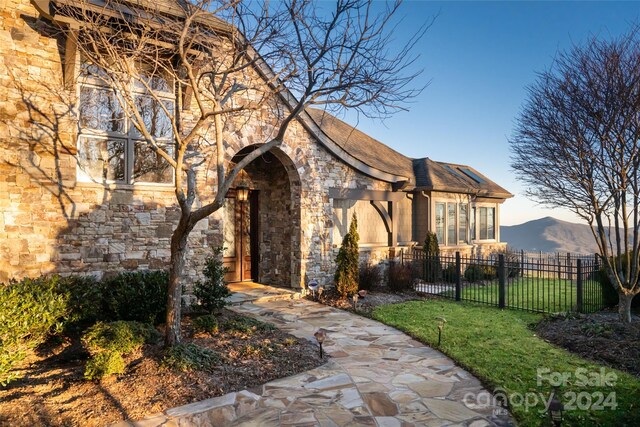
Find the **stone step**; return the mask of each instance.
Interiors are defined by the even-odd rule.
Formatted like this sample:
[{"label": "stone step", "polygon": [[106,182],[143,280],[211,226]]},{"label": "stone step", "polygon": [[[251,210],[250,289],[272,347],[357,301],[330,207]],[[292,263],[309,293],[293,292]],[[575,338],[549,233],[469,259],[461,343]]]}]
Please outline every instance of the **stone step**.
[{"label": "stone step", "polygon": [[301,292],[289,291],[284,291],[271,294],[260,295],[241,293],[233,293],[232,296],[227,299],[229,306],[237,306],[248,303],[256,303],[287,300],[296,300],[302,298],[303,296]]}]

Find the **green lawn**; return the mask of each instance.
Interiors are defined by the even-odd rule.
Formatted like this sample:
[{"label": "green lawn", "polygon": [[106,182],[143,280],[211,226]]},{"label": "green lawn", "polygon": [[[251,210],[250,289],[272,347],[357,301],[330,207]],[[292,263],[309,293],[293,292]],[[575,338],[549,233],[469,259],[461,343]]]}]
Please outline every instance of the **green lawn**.
[{"label": "green lawn", "polygon": [[[575,310],[576,302],[576,283],[568,280],[561,279],[520,277],[515,279],[509,279],[506,285],[506,306],[536,311],[542,311],[551,313]],[[463,283],[462,296],[463,300],[498,304],[498,284],[496,280],[484,285]],[[601,289],[597,282],[585,281],[583,288],[583,312],[593,312],[600,309]],[[455,291],[449,290],[442,294],[450,298],[455,295]]]},{"label": "green lawn", "polygon": [[[481,379],[489,390],[503,388],[508,394],[519,393],[525,397],[528,392],[532,402],[535,393],[539,402],[535,407],[511,406],[511,411],[521,426],[545,425],[546,417],[539,393],[547,398],[552,388],[546,379],[538,386],[538,369],[547,369],[551,372],[566,373],[571,375],[567,385],[561,388],[564,404],[569,405],[571,394],[581,397],[574,404],[574,409],[565,411],[563,425],[588,426],[592,425],[613,426],[640,426],[640,379],[622,372],[606,368],[606,372],[613,372],[618,378],[612,386],[579,385],[576,379],[576,369],[583,368],[587,374],[600,372],[603,366],[583,359],[548,343],[536,336],[530,327],[541,319],[543,315],[513,310],[502,310],[492,307],[442,300],[425,300],[376,307],[372,315],[375,319],[404,331],[428,345],[437,347],[437,317],[444,317],[447,321],[440,350]],[[587,399],[596,403],[599,399],[604,409],[578,409],[589,405]],[[616,409],[609,408],[612,401],[602,400],[599,393],[605,398],[615,392]]]}]

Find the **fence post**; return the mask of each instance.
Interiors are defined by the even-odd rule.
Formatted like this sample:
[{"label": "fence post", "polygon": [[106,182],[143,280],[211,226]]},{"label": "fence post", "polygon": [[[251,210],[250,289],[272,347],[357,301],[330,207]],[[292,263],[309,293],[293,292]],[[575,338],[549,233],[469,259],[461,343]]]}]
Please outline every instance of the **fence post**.
[{"label": "fence post", "polygon": [[430,282],[428,270],[429,270],[428,265],[429,260],[427,259],[429,258],[427,252],[423,250],[423,280],[426,282]]},{"label": "fence post", "polygon": [[520,276],[523,277],[524,277],[524,267],[525,261],[524,263],[525,258],[524,254],[524,250],[521,250],[521,257],[520,272]]},{"label": "fence post", "polygon": [[498,264],[499,294],[499,299],[498,303],[500,309],[505,307],[506,285],[505,262],[504,258],[504,254],[499,254],[498,260]]},{"label": "fence post", "polygon": [[461,262],[460,252],[456,251],[456,279],[455,298],[456,302],[461,300],[461,287],[462,283]]},{"label": "fence post", "polygon": [[577,273],[576,290],[577,294],[576,301],[576,308],[578,313],[583,313],[583,292],[582,269],[582,265],[581,260],[579,257],[577,260]]},{"label": "fence post", "polygon": [[404,249],[405,248],[401,249],[400,254],[401,261],[401,265],[404,266]]}]

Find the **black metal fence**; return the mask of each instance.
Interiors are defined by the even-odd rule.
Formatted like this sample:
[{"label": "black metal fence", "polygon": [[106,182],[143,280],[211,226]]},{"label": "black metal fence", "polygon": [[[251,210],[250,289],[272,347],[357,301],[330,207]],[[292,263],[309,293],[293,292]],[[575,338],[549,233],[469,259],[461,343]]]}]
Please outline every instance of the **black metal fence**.
[{"label": "black metal fence", "polygon": [[429,256],[420,248],[401,252],[401,263],[410,268],[416,283],[414,287],[417,291],[442,297],[492,305],[499,307],[549,313],[574,311],[579,312],[594,312],[605,308],[602,285],[600,281],[600,268],[597,256],[577,256],[569,254],[557,254],[552,256],[538,257],[529,256],[522,252],[517,252],[480,257],[463,257],[458,251],[453,255]]}]

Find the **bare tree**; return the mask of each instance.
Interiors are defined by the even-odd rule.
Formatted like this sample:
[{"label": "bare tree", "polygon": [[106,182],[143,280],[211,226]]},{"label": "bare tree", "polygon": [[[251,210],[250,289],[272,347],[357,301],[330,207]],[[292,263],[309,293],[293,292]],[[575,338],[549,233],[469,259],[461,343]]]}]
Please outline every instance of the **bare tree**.
[{"label": "bare tree", "polygon": [[[426,21],[399,49],[393,49],[392,35],[400,2],[373,5],[371,0],[338,0],[333,4],[299,0],[289,0],[276,4],[227,0],[135,2],[108,0],[100,7],[95,1],[56,2],[61,31],[74,40],[81,57],[83,78],[98,79],[107,87],[118,106],[110,109],[106,122],[110,127],[127,118],[153,157],[144,167],[166,165],[170,173],[181,215],[171,238],[171,262],[165,345],[172,345],[180,341],[181,278],[189,234],[197,223],[222,207],[227,193],[241,170],[252,161],[283,142],[290,123],[310,105],[322,105],[333,109],[354,108],[369,116],[386,116],[403,107],[405,101],[417,95],[422,90],[413,84],[418,74],[409,72],[415,57],[412,49],[431,23]],[[266,111],[270,114],[266,126],[271,130],[257,148],[233,165],[224,155],[229,125]],[[203,164],[214,160],[216,191],[212,200],[197,200],[197,175]],[[171,101],[157,93],[174,93]]]},{"label": "bare tree", "polygon": [[639,227],[640,179],[638,170],[640,160],[640,42],[636,29],[624,37],[611,41],[592,39],[583,47],[578,46],[560,55],[550,69],[540,74],[536,83],[528,88],[528,98],[517,120],[515,134],[510,140],[512,151],[512,167],[528,187],[527,194],[549,207],[567,207],[588,222],[603,258],[606,273],[619,295],[619,313],[622,321],[631,322],[631,301],[639,292]]}]

